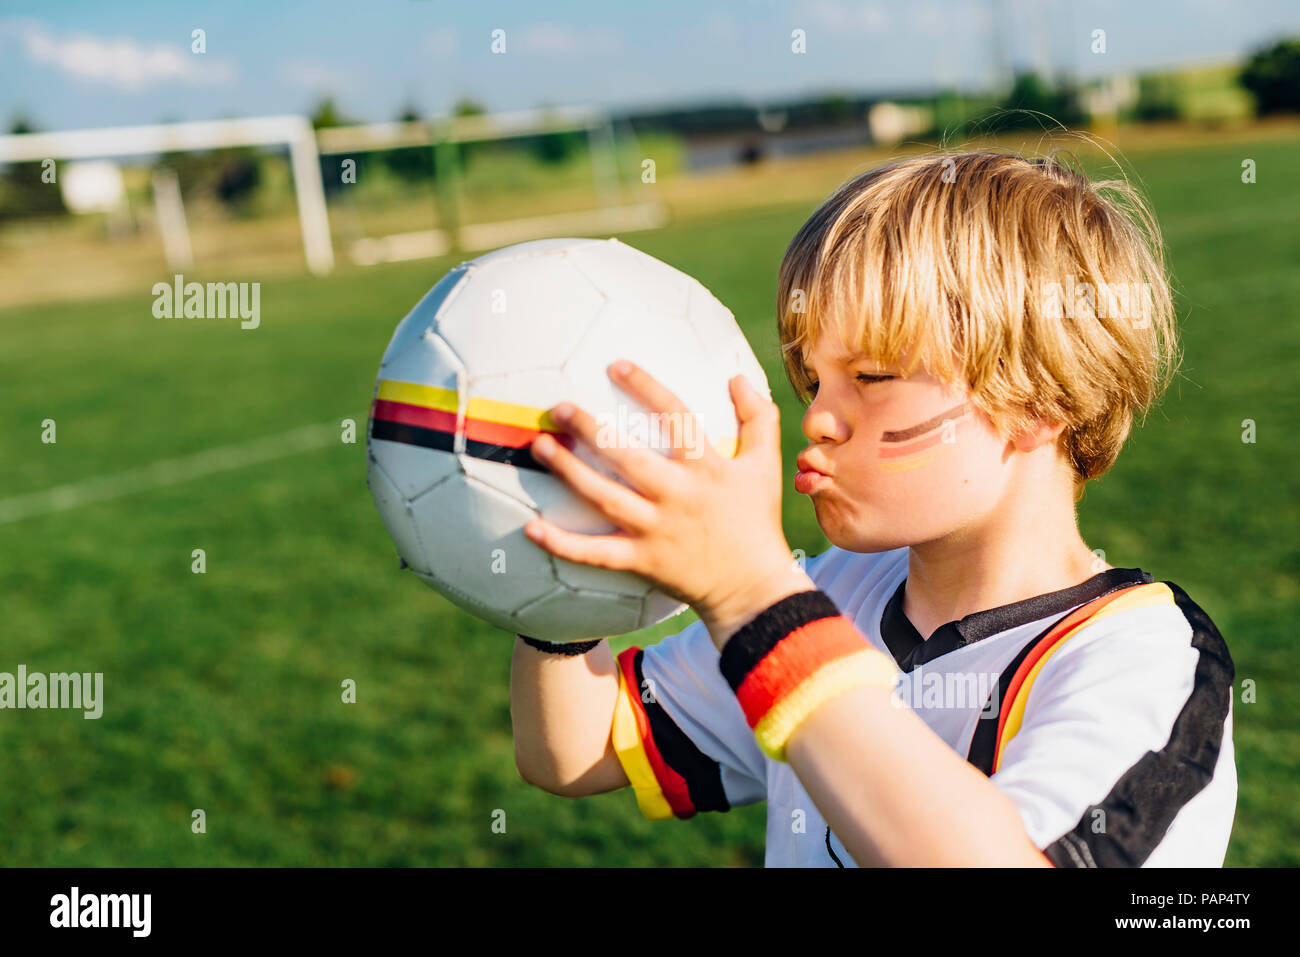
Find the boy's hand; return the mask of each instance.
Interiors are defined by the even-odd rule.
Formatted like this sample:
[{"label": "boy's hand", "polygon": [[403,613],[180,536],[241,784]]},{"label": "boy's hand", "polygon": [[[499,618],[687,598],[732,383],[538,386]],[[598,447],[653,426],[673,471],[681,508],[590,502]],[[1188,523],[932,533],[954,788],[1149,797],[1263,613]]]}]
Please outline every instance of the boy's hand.
[{"label": "boy's hand", "polygon": [[727,459],[714,450],[698,428],[682,427],[691,414],[682,402],[639,367],[621,360],[610,367],[611,379],[652,413],[663,413],[672,427],[670,458],[646,448],[600,448],[598,425],[593,416],[567,402],[550,410],[557,422],[600,454],[633,489],[602,476],[547,434],[539,436],[530,447],[534,456],[622,531],[605,535],[586,535],[565,530],[541,518],[524,526],[529,538],[555,556],[575,562],[636,573],[652,581],[664,592],[694,607],[720,649],[734,631],[780,597],[817,587],[794,563],[782,531],[779,414],[777,406],[759,395],[740,374],[728,383],[740,425],[736,457]]}]

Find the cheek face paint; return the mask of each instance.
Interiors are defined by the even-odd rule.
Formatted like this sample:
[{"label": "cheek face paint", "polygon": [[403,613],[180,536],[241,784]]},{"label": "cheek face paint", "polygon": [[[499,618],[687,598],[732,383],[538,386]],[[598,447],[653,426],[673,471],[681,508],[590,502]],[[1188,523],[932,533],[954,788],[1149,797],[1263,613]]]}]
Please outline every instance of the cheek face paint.
[{"label": "cheek face paint", "polygon": [[969,402],[964,402],[959,405],[923,422],[903,430],[883,432],[878,445],[878,462],[881,470],[890,473],[907,471],[925,466],[944,454],[957,442],[957,426],[971,417]]}]

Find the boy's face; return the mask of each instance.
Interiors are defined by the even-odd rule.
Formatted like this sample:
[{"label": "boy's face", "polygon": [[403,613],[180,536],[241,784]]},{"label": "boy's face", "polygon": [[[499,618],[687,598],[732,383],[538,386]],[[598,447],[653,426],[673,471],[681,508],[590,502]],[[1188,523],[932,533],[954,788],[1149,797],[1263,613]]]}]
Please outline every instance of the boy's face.
[{"label": "boy's face", "polygon": [[799,456],[795,490],[811,495],[820,525],[833,545],[853,552],[875,552],[928,542],[963,529],[974,528],[995,511],[1011,479],[1011,442],[998,437],[989,420],[970,403],[965,386],[950,386],[921,371],[903,379],[900,367],[884,368],[864,356],[843,354],[838,340],[822,337],[810,355],[807,368],[818,387],[801,423],[810,444]]}]

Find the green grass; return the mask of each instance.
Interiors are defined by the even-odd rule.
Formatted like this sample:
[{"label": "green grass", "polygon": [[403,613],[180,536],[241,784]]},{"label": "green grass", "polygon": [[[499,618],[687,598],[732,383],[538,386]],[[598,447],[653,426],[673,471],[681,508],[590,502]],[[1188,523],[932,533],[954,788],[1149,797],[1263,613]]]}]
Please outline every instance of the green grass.
[{"label": "green grass", "polygon": [[[574,802],[525,786],[513,767],[508,698],[510,637],[468,617],[398,567],[364,484],[364,439],[67,511],[0,525],[0,669],[103,671],[104,717],[89,722],[73,711],[1,711],[0,865],[759,865],[763,856],[763,805],[681,823],[643,821],[629,791]],[[1081,507],[1084,537],[1116,566],[1141,566],[1184,587],[1215,619],[1258,702],[1236,704],[1236,742],[1241,791],[1229,865],[1300,864],[1300,741],[1291,625],[1300,610],[1295,444],[1300,418],[1290,361],[1300,343],[1300,182],[1286,175],[1297,144],[1142,154],[1135,162],[1165,227],[1178,283],[1186,356],[1180,380]],[[147,288],[128,299],[0,313],[0,499],[349,415],[363,421],[379,357],[395,323],[450,264],[450,260],[263,285],[261,329],[244,333],[234,323],[155,320]],[[800,447],[799,413],[777,364],[772,312],[776,264],[810,205],[737,214],[631,237],[633,244],[695,275],[733,309],[766,367],[783,410],[787,462]],[[806,501],[786,500],[788,540],[811,555],[827,546]],[[615,644],[650,641],[683,627],[684,617]],[[1257,160],[1259,183],[1240,184],[1240,160]],[[58,444],[40,444],[44,418],[57,420]],[[191,549],[206,549],[207,574],[191,574]],[[340,682],[357,681],[357,704],[340,703]],[[193,808],[206,811],[207,834],[190,833]],[[1242,419],[1256,420],[1258,442],[1242,444]],[[493,832],[495,810],[506,812],[506,833]]]}]

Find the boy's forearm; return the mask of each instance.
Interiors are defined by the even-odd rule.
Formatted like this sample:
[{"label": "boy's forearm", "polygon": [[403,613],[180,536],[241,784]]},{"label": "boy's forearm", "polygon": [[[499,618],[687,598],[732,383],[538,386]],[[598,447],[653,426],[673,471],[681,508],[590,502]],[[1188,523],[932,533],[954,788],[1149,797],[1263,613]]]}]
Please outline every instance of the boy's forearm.
[{"label": "boy's forearm", "polygon": [[[1015,806],[985,775],[955,752],[918,715],[894,696],[897,667],[888,655],[871,647],[824,592],[799,590],[792,576],[779,576],[746,613],[734,612],[716,634],[721,668],[765,754],[788,763],[827,822],[860,866],[1053,866],[1031,841]],[[765,607],[758,603],[787,591]]]},{"label": "boy's forearm", "polygon": [[619,686],[616,662],[606,639],[584,655],[566,656],[539,651],[515,637],[510,684],[512,725],[517,766],[527,781],[550,790],[594,794],[620,785],[608,759],[612,718]]},{"label": "boy's forearm", "polygon": [[1013,803],[988,778],[950,749],[914,712],[893,702],[887,689],[866,687],[830,699],[810,715],[791,737],[787,751],[789,763],[823,816],[859,866],[1053,866],[1033,844]]}]

